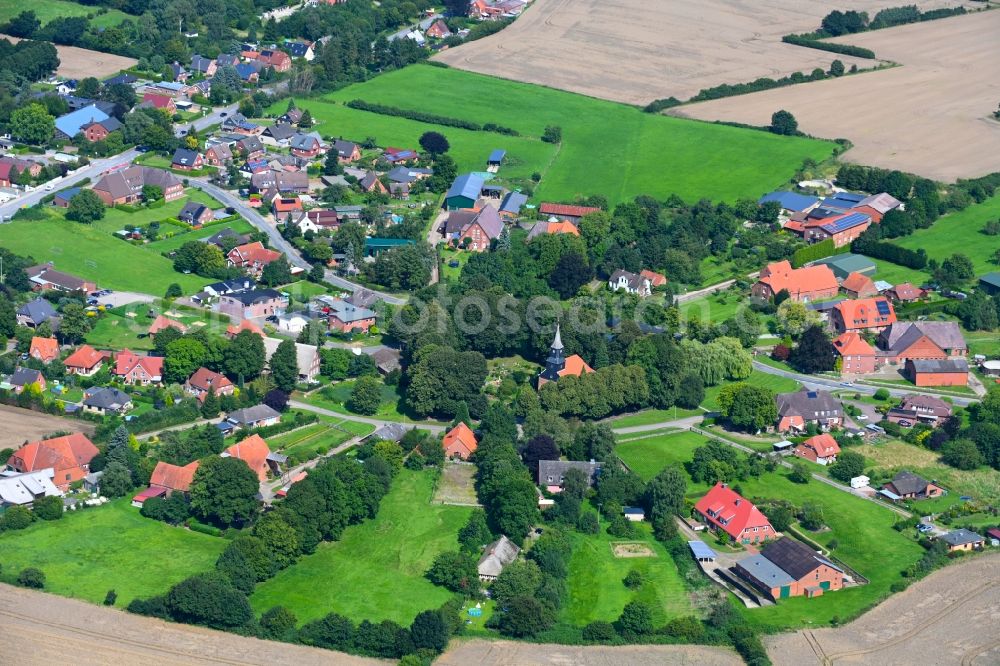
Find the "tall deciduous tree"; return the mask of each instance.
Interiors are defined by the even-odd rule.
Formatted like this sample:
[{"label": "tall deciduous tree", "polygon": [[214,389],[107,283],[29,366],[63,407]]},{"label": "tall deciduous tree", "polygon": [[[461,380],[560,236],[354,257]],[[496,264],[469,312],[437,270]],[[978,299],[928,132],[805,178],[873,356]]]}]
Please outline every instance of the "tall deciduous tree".
[{"label": "tall deciduous tree", "polygon": [[258,476],[243,461],[234,457],[210,457],[200,464],[191,486],[191,507],[194,513],[203,519],[224,526],[241,526],[249,523],[258,511],[258,502],[256,498],[259,488]]},{"label": "tall deciduous tree", "polygon": [[55,130],[54,118],[48,112],[45,106],[37,103],[32,103],[15,110],[10,117],[10,130],[13,137],[26,143],[35,145],[45,143],[51,139]]},{"label": "tall deciduous tree", "polygon": [[285,340],[280,343],[269,361],[270,375],[277,387],[287,393],[291,393],[295,388],[299,375],[299,370],[297,362],[296,342],[289,340]]},{"label": "tall deciduous tree", "polygon": [[227,375],[239,381],[249,381],[260,375],[264,367],[266,359],[266,352],[262,337],[253,331],[246,330],[238,332],[224,352],[223,364]]},{"label": "tall deciduous tree", "polygon": [[66,212],[66,218],[73,221],[88,224],[92,223],[103,218],[105,214],[105,206],[103,202],[93,190],[89,189],[83,189],[70,198],[69,205]]}]

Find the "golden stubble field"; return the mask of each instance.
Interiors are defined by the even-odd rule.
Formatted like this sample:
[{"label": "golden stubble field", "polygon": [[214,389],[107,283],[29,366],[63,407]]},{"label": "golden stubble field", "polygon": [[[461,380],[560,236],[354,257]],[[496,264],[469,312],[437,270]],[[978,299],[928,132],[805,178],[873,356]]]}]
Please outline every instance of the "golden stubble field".
[{"label": "golden stubble field", "polygon": [[767,125],[774,110],[787,109],[798,119],[800,131],[823,138],[847,138],[855,145],[842,156],[842,160],[906,171],[944,181],[980,176],[1000,170],[1000,122],[991,117],[1000,102],[1000,11],[990,11],[838,38],[842,42],[873,49],[880,58],[900,63],[900,67],[679,107],[670,111],[676,116]]},{"label": "golden stubble field", "polygon": [[[56,72],[60,76],[73,79],[80,79],[92,76],[103,79],[117,74],[121,71],[136,66],[137,59],[77,47],[54,44],[61,64]],[[0,38],[16,43],[20,38],[0,34]]]},{"label": "golden stubble field", "polygon": [[[828,67],[838,55],[781,43],[783,34],[813,31],[831,9],[868,11],[870,15],[891,4],[872,0],[843,0],[833,4],[819,0],[703,0],[698,2],[671,0],[536,0],[518,20],[495,35],[442,52],[433,58],[460,69],[566,90],[613,101],[644,105],[655,99],[673,96],[685,100],[704,88],[726,83],[742,83],[762,77],[777,78],[795,72]],[[927,0],[907,3],[925,8],[954,5],[954,0]],[[873,61],[840,56],[847,66],[871,67]]]}]

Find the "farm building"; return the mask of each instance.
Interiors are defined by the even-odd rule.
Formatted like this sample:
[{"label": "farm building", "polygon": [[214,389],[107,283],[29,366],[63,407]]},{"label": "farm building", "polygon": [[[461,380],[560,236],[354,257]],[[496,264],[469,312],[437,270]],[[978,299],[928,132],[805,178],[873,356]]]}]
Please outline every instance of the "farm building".
[{"label": "farm building", "polygon": [[838,287],[835,275],[828,267],[819,265],[793,269],[790,263],[786,260],[769,264],[760,271],[760,279],[751,287],[751,294],[756,299],[765,301],[786,290],[792,300],[807,302],[821,299],[832,298],[837,295]]},{"label": "farm building", "polygon": [[735,566],[736,573],[756,588],[774,600],[798,596],[817,597],[828,591],[840,590],[844,584],[844,571],[827,559],[803,544],[788,537],[784,537],[765,546],[760,553],[738,561]]},{"label": "farm building", "polygon": [[473,208],[479,198],[485,182],[481,175],[471,173],[459,175],[449,189],[445,197],[445,205],[448,210],[455,210],[465,208]]},{"label": "farm building", "polygon": [[493,581],[497,578],[505,567],[516,560],[521,549],[503,534],[498,540],[486,546],[484,553],[478,561],[477,568],[480,579],[484,581]]},{"label": "farm building", "polygon": [[1000,272],[991,272],[979,278],[979,288],[991,295],[1000,294]]},{"label": "farm building", "polygon": [[703,497],[696,503],[694,510],[706,523],[720,533],[725,533],[738,542],[745,544],[755,544],[774,539],[777,535],[767,518],[755,505],[731,489],[727,484],[719,482]]},{"label": "farm building", "polygon": [[904,374],[917,386],[966,386],[968,382],[969,370],[968,362],[963,358],[953,358],[955,359],[932,360],[921,360],[907,359]]},{"label": "farm building", "polygon": [[866,257],[856,254],[848,253],[834,256],[819,260],[813,263],[813,265],[826,265],[832,270],[837,279],[842,280],[847,278],[850,274],[855,272],[870,276],[873,276],[877,270],[876,264]]},{"label": "farm building", "polygon": [[688,541],[688,544],[696,561],[703,563],[714,563],[716,559],[716,553],[702,541],[698,540]]},{"label": "farm building", "polygon": [[626,519],[631,522],[641,522],[645,520],[645,511],[640,507],[628,506],[623,508],[623,514]]},{"label": "farm building", "polygon": [[46,468],[31,472],[7,475],[0,477],[0,508],[5,508],[11,506],[30,506],[36,499],[52,496],[62,496],[62,492],[52,483],[55,473],[54,468]]},{"label": "farm building", "polygon": [[89,463],[100,451],[83,433],[74,433],[69,435],[28,443],[16,450],[6,461],[8,468],[16,472],[25,473],[33,472],[50,468],[54,470],[53,484],[61,490],[66,490],[72,482],[82,479],[89,471]]},{"label": "farm building", "polygon": [[788,215],[795,213],[802,213],[810,211],[820,203],[817,197],[786,191],[775,191],[762,196],[757,203],[761,205],[771,202],[776,202],[784,213]]},{"label": "farm building", "polygon": [[849,331],[842,334],[832,341],[834,352],[841,358],[841,371],[843,375],[854,374],[867,374],[875,371],[877,363],[877,352],[857,331]]}]

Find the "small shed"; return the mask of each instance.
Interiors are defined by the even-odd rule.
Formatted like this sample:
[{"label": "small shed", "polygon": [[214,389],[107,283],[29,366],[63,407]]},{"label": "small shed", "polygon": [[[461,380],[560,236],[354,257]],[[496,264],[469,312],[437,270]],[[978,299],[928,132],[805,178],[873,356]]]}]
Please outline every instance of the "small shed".
[{"label": "small shed", "polygon": [[982,372],[988,376],[995,377],[1000,377],[1000,360],[988,360],[982,362],[980,365]]},{"label": "small shed", "polygon": [[694,540],[687,542],[695,559],[700,563],[714,563],[716,559],[716,555],[713,550],[706,545],[702,540]]},{"label": "small shed", "polygon": [[983,275],[979,280],[979,288],[991,295],[1000,294],[1000,272],[993,272]]},{"label": "small shed", "polygon": [[791,452],[794,447],[793,443],[787,440],[784,440],[777,442],[772,445],[774,451],[779,453],[786,454]]},{"label": "small shed", "polygon": [[870,478],[865,475],[861,475],[854,477],[850,480],[850,484],[851,488],[856,489],[864,488],[869,486],[870,482]]},{"label": "small shed", "polygon": [[642,522],[645,517],[644,510],[640,507],[623,507],[623,515],[631,522]]},{"label": "small shed", "polygon": [[487,161],[487,170],[493,172],[499,169],[504,159],[506,154],[505,150],[497,149],[491,152]]}]

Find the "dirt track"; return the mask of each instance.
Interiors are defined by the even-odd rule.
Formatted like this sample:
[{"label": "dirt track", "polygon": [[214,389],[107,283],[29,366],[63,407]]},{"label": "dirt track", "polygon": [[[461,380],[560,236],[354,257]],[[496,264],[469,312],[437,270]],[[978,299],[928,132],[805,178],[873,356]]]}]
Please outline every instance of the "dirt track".
[{"label": "dirt track", "polygon": [[671,114],[707,120],[718,120],[767,125],[774,110],[787,109],[797,118],[800,130],[816,136],[849,139],[855,145],[842,158],[859,163],[903,170],[945,181],[980,176],[1000,169],[1000,122],[990,117],[1000,100],[1000,11],[991,11],[849,36],[839,41],[873,49],[880,58],[900,63],[901,67],[679,107]]},{"label": "dirt track", "polygon": [[805,631],[768,638],[765,642],[770,656],[776,666],[805,666],[809,664],[878,664],[882,666],[911,666],[915,664],[961,664],[965,666],[981,666],[1000,663],[1000,554],[989,554],[938,571],[877,607],[857,620],[841,628]]},{"label": "dirt track", "polygon": [[94,426],[88,422],[72,420],[32,411],[4,405],[0,405],[0,449],[7,448],[18,448],[27,441],[32,441],[58,431],[79,431],[90,433],[94,431]]},{"label": "dirt track", "polygon": [[238,636],[197,627],[178,625],[72,600],[0,584],[0,663],[11,666],[48,666],[59,663],[81,666],[101,666],[111,664],[116,666],[145,665],[170,666],[212,664],[294,664],[298,666],[329,664],[359,666],[390,663],[335,652]]},{"label": "dirt track", "polygon": [[[640,105],[672,95],[685,100],[704,88],[724,83],[741,83],[765,76],[774,78],[819,67],[827,69],[834,58],[868,68],[872,62],[781,43],[783,34],[813,31],[832,6],[825,0],[704,0],[696,2],[633,0],[537,0],[510,26],[495,35],[437,54],[435,59],[461,69],[572,91],[595,97]],[[868,11],[871,15],[888,4],[873,0],[838,0],[836,8]],[[954,0],[926,0],[907,3],[927,7],[955,4]]]},{"label": "dirt track", "polygon": [[569,646],[545,644],[538,645],[526,643],[477,639],[454,644],[435,662],[436,666],[563,666],[570,664],[592,666],[648,666],[668,664],[672,666],[738,666],[744,663],[732,650],[718,647],[687,645],[609,647],[605,646]]}]

